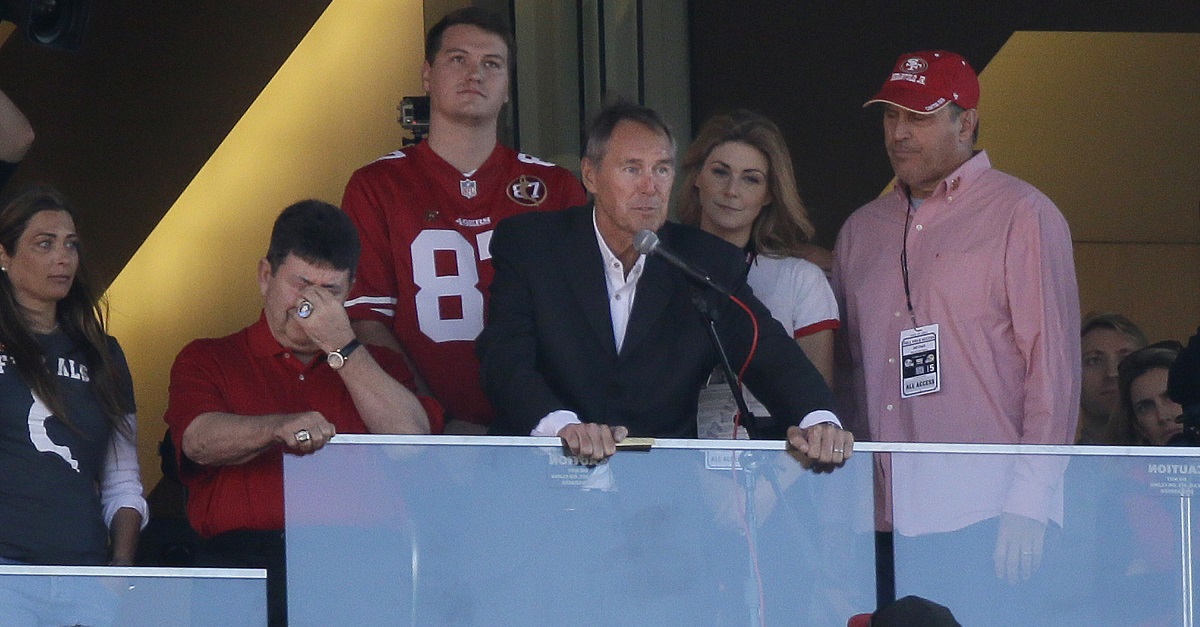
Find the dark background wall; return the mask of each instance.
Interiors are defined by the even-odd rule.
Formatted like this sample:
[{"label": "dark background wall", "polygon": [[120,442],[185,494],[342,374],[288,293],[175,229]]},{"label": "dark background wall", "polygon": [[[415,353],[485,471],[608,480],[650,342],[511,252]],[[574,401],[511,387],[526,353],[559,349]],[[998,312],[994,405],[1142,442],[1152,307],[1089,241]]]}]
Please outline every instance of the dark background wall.
[{"label": "dark background wall", "polygon": [[327,6],[330,0],[259,0],[232,2],[221,0],[123,2],[104,0],[94,2],[82,49],[73,52],[31,44],[20,32],[13,33],[0,49],[0,86],[29,118],[38,138],[7,189],[35,181],[52,183],[74,201],[81,215],[78,227],[88,243],[91,265],[103,287],[119,272]]},{"label": "dark background wall", "polygon": [[882,144],[878,111],[860,107],[877,91],[900,53],[924,49],[949,49],[963,54],[980,73],[1015,31],[1180,32],[1200,33],[1200,2],[1189,0],[1023,0],[954,2],[947,0],[902,0],[889,2],[865,0],[691,0],[691,67],[693,130],[714,113],[744,106],[776,120],[788,138],[802,194],[817,228],[819,242],[830,247],[842,222],[853,210],[876,196],[892,176]]},{"label": "dark background wall", "polygon": [[[39,135],[36,143],[10,185],[50,180],[81,206],[81,230],[88,238],[95,270],[104,285],[117,274],[328,4],[329,0],[258,0],[251,2],[204,0],[196,2],[95,2],[82,51],[59,51],[31,44],[17,32],[0,47],[0,86],[27,114]],[[981,72],[1014,30],[1042,30],[1150,32],[1200,32],[1200,3],[1195,0],[1015,0],[1000,2],[821,0],[691,0],[690,21],[693,130],[712,113],[739,107],[755,108],[778,122],[788,137],[801,187],[824,245],[830,245],[847,214],[876,194],[891,176],[879,136],[877,111],[861,109],[901,52],[926,48],[959,50]]]}]

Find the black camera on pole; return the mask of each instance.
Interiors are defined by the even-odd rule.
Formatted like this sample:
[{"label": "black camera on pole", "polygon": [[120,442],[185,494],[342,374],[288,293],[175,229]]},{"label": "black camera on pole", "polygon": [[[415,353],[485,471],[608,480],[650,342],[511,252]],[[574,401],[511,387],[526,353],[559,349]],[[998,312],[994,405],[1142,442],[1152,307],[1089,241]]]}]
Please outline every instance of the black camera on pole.
[{"label": "black camera on pole", "polygon": [[415,145],[428,136],[430,125],[430,101],[429,96],[408,96],[403,99],[398,107],[400,114],[399,122],[403,128],[411,133],[413,138],[404,140],[404,146]]},{"label": "black camera on pole", "polygon": [[91,0],[0,0],[0,20],[11,21],[23,32],[30,41],[50,47],[71,50],[77,49],[81,46],[91,6]]}]

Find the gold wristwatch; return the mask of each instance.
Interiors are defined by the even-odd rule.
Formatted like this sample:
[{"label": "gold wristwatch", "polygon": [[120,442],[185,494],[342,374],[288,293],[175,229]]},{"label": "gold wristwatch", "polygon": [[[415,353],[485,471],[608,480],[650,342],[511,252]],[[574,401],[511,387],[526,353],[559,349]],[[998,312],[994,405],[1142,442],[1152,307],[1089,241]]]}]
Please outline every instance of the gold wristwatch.
[{"label": "gold wristwatch", "polygon": [[349,356],[361,345],[358,339],[353,339],[343,347],[327,354],[327,363],[333,370],[337,370],[343,367]]}]

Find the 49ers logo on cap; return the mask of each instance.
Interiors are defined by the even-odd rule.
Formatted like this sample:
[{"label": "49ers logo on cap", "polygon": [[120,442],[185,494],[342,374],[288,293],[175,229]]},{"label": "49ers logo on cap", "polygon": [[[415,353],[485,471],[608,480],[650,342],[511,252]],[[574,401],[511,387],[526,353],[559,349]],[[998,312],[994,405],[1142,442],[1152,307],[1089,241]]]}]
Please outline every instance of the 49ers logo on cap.
[{"label": "49ers logo on cap", "polygon": [[538,177],[526,175],[522,175],[510,183],[508,187],[508,197],[515,202],[525,206],[534,207],[538,206],[545,200],[547,191],[545,183]]},{"label": "49ers logo on cap", "polygon": [[966,60],[960,55],[949,51],[932,50],[903,53],[898,57],[891,74],[879,91],[867,104],[883,102],[892,104],[916,113],[932,113],[952,101],[966,110],[978,106],[980,89],[977,76]]},{"label": "49ers logo on cap", "polygon": [[906,81],[922,85],[926,84],[926,77],[920,75],[929,68],[928,64],[923,58],[914,56],[906,59],[898,63],[896,69],[890,77],[890,81]]}]

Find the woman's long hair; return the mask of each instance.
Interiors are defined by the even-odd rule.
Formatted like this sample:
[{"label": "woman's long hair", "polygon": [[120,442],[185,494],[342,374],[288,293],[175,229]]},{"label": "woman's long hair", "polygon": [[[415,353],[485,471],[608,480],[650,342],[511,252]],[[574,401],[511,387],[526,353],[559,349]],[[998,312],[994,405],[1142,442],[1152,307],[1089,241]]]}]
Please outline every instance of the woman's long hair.
[{"label": "woman's long hair", "polygon": [[[90,386],[113,427],[127,437],[131,435],[123,417],[134,410],[121,391],[128,381],[121,381],[128,373],[116,371],[110,351],[105,330],[105,305],[93,290],[86,272],[85,256],[81,247],[78,267],[67,295],[57,303],[56,321],[60,328],[83,352],[90,371]],[[22,378],[59,420],[78,433],[79,429],[71,422],[56,380],[56,364],[48,364],[41,346],[35,337],[16,297],[15,289],[7,273],[3,271],[0,275],[0,340]],[[34,186],[11,198],[0,210],[0,244],[11,257],[16,255],[18,243],[33,216],[42,211],[65,211],[75,220],[75,212],[62,194],[48,187]]]},{"label": "woman's long hair", "polygon": [[1124,357],[1118,365],[1118,390],[1120,401],[1120,408],[1109,419],[1104,439],[1105,443],[1116,445],[1145,445],[1150,443],[1138,428],[1136,413],[1132,404],[1131,391],[1133,380],[1155,369],[1169,370],[1181,352],[1182,346],[1175,342],[1168,341],[1154,344],[1137,350]]},{"label": "woman's long hair", "polygon": [[789,151],[781,131],[772,121],[758,114],[743,109],[724,115],[717,115],[708,120],[685,154],[682,165],[683,175],[681,195],[677,213],[681,222],[695,226],[700,226],[701,210],[696,180],[710,154],[717,146],[730,142],[742,142],[759,150],[768,160],[768,179],[771,202],[763,208],[752,226],[751,241],[756,252],[773,257],[802,256],[801,245],[811,241],[815,231],[799,194]]}]

